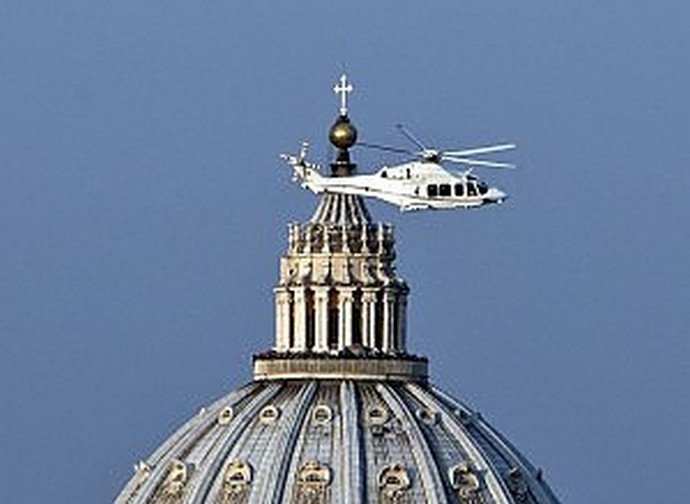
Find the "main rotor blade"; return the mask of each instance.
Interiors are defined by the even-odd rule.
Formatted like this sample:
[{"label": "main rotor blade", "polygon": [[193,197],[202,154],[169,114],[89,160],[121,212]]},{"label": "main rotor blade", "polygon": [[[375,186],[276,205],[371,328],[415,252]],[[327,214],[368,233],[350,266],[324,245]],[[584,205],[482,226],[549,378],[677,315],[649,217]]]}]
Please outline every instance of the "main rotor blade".
[{"label": "main rotor blade", "polygon": [[471,166],[481,166],[491,168],[513,169],[517,167],[513,164],[494,162],[465,158],[442,156],[442,161],[447,161],[455,163],[463,164]]},{"label": "main rotor blade", "polygon": [[517,147],[515,144],[497,144],[499,145],[488,146],[469,149],[457,151],[443,151],[442,154],[444,155],[457,156],[464,156],[473,155],[503,151],[513,149]]},{"label": "main rotor blade", "polygon": [[407,149],[396,148],[377,144],[373,144],[362,142],[357,142],[356,145],[368,148],[371,148],[384,151],[407,154],[413,154],[413,152]]},{"label": "main rotor blade", "polygon": [[428,150],[424,144],[420,141],[408,130],[401,124],[397,124],[396,126],[405,137],[424,151]]}]

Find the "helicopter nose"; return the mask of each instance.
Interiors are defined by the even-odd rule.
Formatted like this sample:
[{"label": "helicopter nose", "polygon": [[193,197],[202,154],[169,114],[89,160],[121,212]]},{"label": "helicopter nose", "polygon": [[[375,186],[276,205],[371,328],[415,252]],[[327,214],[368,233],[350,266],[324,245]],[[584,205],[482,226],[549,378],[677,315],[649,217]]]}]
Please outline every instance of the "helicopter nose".
[{"label": "helicopter nose", "polygon": [[491,188],[489,192],[489,196],[491,200],[497,203],[501,203],[508,198],[508,194],[500,190],[495,188]]}]

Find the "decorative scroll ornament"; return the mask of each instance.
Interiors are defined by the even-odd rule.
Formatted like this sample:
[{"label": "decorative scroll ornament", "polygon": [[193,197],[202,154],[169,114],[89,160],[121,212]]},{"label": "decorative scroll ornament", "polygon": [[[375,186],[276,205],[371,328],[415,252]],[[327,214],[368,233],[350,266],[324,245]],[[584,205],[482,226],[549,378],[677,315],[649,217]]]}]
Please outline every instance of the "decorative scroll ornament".
[{"label": "decorative scroll ornament", "polygon": [[240,460],[236,460],[229,463],[223,475],[222,488],[217,503],[220,504],[245,504],[248,500],[250,486],[252,479],[252,468],[247,462]]},{"label": "decorative scroll ornament", "polygon": [[331,482],[331,472],[330,468],[316,460],[312,460],[307,462],[299,469],[297,481],[296,494],[296,504],[326,504],[328,501],[328,487]]},{"label": "decorative scroll ornament", "polygon": [[449,469],[449,478],[451,483],[451,487],[455,490],[458,496],[463,504],[483,504],[483,500],[480,495],[481,483],[479,477],[468,462],[463,462]]}]

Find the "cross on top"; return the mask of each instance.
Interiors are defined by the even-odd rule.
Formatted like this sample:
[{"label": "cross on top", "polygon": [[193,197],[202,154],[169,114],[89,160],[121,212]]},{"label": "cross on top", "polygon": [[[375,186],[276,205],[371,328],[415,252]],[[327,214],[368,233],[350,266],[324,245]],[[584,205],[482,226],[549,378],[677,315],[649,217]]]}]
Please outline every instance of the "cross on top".
[{"label": "cross on top", "polygon": [[340,116],[347,116],[347,95],[352,92],[354,88],[351,83],[348,83],[346,74],[343,73],[339,81],[334,87],[333,89],[335,93],[340,95],[341,106],[340,107]]}]

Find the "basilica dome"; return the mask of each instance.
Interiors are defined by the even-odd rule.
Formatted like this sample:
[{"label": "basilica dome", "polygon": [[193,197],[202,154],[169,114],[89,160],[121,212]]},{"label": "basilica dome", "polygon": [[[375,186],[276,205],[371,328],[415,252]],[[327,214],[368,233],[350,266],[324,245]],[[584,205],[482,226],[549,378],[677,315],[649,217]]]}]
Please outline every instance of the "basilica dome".
[{"label": "basilica dome", "polygon": [[[313,216],[308,222],[289,224],[287,249],[281,257],[279,279],[275,288],[275,343],[271,350],[253,356],[253,381],[206,406],[145,459],[136,464],[134,473],[115,501],[119,504],[219,504],[316,503],[365,504],[461,503],[465,504],[558,503],[539,470],[534,467],[499,433],[476,412],[429,382],[427,359],[406,351],[408,284],[396,273],[394,227],[373,220],[359,196],[323,193]],[[353,173],[353,166],[332,166],[333,172]],[[349,164],[349,156],[340,155],[334,164]]]}]

